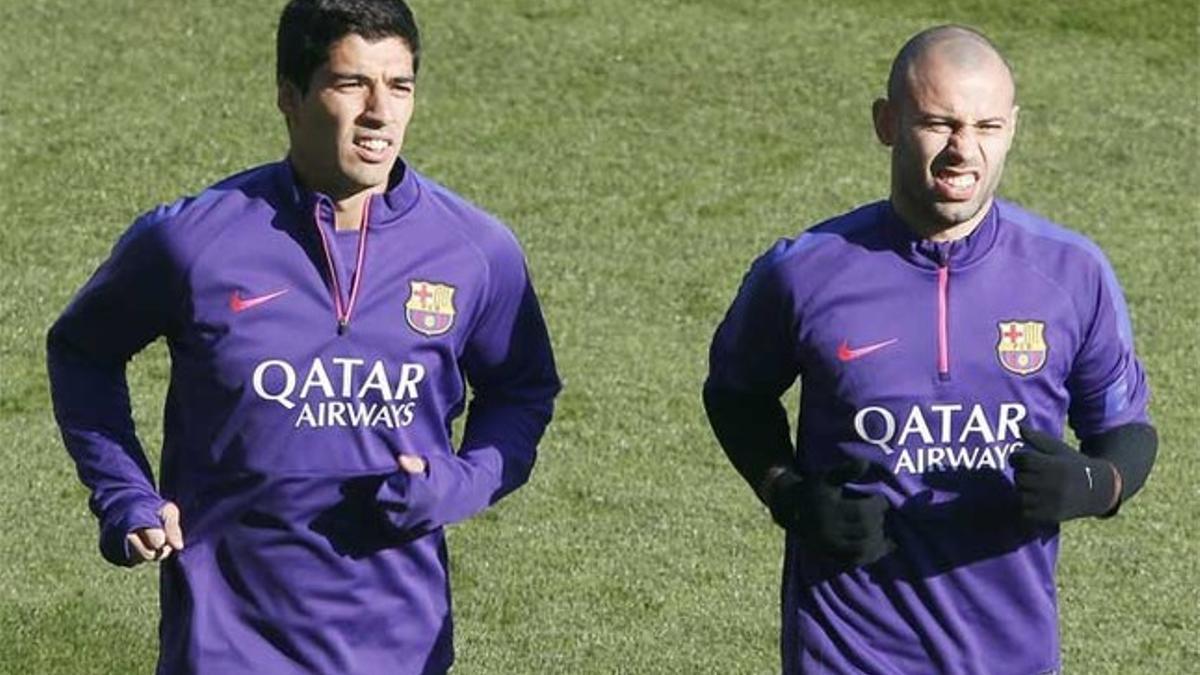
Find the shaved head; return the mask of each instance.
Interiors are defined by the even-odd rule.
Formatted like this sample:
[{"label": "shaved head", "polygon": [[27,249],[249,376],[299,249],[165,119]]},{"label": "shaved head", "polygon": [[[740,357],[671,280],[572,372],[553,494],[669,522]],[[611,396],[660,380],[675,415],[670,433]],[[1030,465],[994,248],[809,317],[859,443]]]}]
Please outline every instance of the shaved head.
[{"label": "shaved head", "polygon": [[970,28],[956,25],[941,25],[924,30],[914,36],[902,47],[892,64],[887,85],[887,97],[899,101],[906,96],[910,88],[910,83],[915,74],[919,73],[926,62],[933,60],[950,67],[963,70],[978,70],[996,66],[1001,66],[1015,92],[1015,82],[1010,65],[992,42],[984,35]]},{"label": "shaved head", "polygon": [[921,236],[943,240],[957,239],[971,233],[991,207],[1014,134],[1018,114],[1012,70],[994,45],[981,33],[962,26],[945,25],[926,29],[910,39],[897,54],[889,75],[887,97],[876,100],[873,107],[876,135],[892,151],[892,203],[903,220]]}]

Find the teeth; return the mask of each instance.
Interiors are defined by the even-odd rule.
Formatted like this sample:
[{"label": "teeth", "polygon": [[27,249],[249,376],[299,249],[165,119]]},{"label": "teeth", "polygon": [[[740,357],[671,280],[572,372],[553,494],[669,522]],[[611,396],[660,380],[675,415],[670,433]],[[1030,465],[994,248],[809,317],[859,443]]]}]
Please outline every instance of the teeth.
[{"label": "teeth", "polygon": [[977,178],[972,174],[964,174],[962,175],[957,175],[944,179],[947,183],[956,188],[966,188],[975,184]]},{"label": "teeth", "polygon": [[357,144],[367,149],[378,152],[385,150],[390,145],[389,142],[383,139],[366,139],[364,140],[360,140]]}]

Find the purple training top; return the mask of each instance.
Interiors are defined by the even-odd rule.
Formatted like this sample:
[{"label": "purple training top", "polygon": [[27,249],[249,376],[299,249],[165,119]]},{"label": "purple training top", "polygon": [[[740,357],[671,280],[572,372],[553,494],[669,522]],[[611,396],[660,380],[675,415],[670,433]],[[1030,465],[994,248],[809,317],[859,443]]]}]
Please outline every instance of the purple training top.
[{"label": "purple training top", "polygon": [[[300,188],[287,162],[253,169],[139,219],[49,332],[49,365],[56,416],[100,522],[102,554],[113,563],[128,564],[124,536],[137,527],[157,526],[164,497],[181,508],[186,548],[161,566],[160,673],[439,673],[454,661],[444,526],[476,514],[527,480],[559,386],[545,327],[518,243],[503,224],[399,162],[388,193],[372,197],[360,231],[335,232],[330,199]],[[127,360],[157,336],[166,336],[171,355],[171,381],[165,407],[160,497],[131,422],[124,369]],[[452,448],[451,421],[463,411],[467,381],[474,392],[458,453]],[[425,476],[397,472],[396,455],[419,454],[429,463]]]},{"label": "purple training top", "polygon": [[998,199],[977,230],[961,241],[936,243],[914,237],[886,201],[872,204],[812,228],[795,239],[781,240],[753,264],[712,345],[710,379],[725,389],[778,397],[799,377],[802,383],[796,459],[800,471],[830,469],[852,456],[869,460],[873,469],[852,489],[884,495],[892,507],[884,526],[898,548],[877,563],[847,572],[832,570],[789,536],[783,590],[782,662],[784,672],[912,675],[924,673],[1037,674],[1060,668],[1054,572],[1058,530],[1021,522],[1008,457],[1023,446],[1017,435],[1018,422],[1059,435],[1065,418],[1080,437],[1147,419],[1148,387],[1134,351],[1127,309],[1110,266],[1094,243]]}]

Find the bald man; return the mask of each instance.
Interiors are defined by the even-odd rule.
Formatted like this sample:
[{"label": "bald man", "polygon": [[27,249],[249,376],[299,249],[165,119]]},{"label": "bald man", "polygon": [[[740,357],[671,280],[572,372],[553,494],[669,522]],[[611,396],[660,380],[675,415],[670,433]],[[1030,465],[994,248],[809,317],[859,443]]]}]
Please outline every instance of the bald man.
[{"label": "bald man", "polygon": [[[1085,238],[995,196],[1016,128],[1015,85],[1009,65],[985,36],[967,28],[941,25],[914,36],[896,55],[886,95],[873,104],[875,133],[891,153],[891,196],[779,241],[754,262],[713,341],[704,399],[713,430],[732,463],[787,533],[781,644],[783,672],[912,675],[922,673],[1052,674],[1061,669],[1054,574],[1060,522],[1076,518],[1111,516],[1145,483],[1158,443],[1147,414],[1148,385],[1134,350],[1128,313],[1113,271],[1099,249]],[[803,384],[795,446],[780,396],[800,377]],[[1060,440],[1066,422],[1081,440],[1079,451]]]}]

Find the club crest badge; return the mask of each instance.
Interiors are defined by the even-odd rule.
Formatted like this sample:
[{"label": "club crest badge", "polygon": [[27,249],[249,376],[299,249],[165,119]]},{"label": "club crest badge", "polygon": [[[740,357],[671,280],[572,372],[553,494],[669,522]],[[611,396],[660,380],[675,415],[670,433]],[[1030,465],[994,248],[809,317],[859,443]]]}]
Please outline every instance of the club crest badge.
[{"label": "club crest badge", "polygon": [[413,279],[410,283],[410,294],[405,306],[405,314],[407,322],[412,329],[424,335],[432,337],[446,333],[453,325],[455,317],[454,294],[456,289],[449,285]]},{"label": "club crest badge", "polygon": [[1038,371],[1046,364],[1048,348],[1044,338],[1045,322],[1033,321],[998,322],[999,340],[997,344],[997,355],[1002,366],[1010,372],[1024,376]]}]

